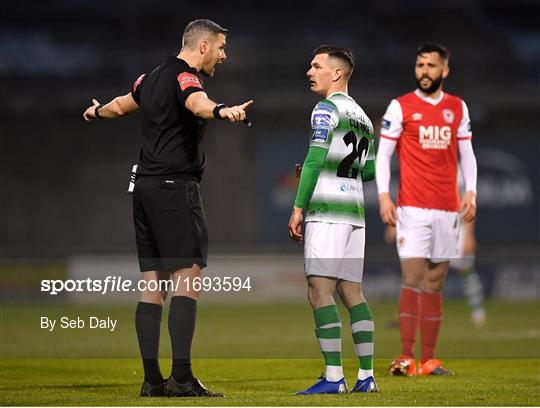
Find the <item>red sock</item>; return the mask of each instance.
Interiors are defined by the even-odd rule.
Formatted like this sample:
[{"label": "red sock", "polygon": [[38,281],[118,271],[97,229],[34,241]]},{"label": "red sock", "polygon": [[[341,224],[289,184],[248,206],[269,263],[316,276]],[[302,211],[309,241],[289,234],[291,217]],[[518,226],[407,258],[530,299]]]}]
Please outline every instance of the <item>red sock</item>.
[{"label": "red sock", "polygon": [[421,343],[421,363],[434,358],[434,351],[437,341],[442,319],[442,314],[443,310],[442,303],[443,298],[441,293],[432,293],[422,292],[420,296],[420,321]]},{"label": "red sock", "polygon": [[414,355],[414,347],[416,332],[418,326],[420,294],[413,289],[402,287],[399,303],[399,324],[402,346],[402,354],[412,358]]}]

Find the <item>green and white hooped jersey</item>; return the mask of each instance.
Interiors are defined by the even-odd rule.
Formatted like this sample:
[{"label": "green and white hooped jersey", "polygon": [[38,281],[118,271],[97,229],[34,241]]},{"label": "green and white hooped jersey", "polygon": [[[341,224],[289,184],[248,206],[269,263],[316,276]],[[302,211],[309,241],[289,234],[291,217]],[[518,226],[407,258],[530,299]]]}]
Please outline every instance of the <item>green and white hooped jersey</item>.
[{"label": "green and white hooped jersey", "polygon": [[345,223],[357,226],[365,226],[365,218],[363,189],[361,175],[361,171],[367,160],[375,160],[375,154],[372,123],[363,110],[351,97],[338,91],[317,104],[312,113],[311,118],[312,130],[310,140],[310,147],[320,147],[328,150],[327,155],[307,209],[306,221],[319,221],[335,223]]}]

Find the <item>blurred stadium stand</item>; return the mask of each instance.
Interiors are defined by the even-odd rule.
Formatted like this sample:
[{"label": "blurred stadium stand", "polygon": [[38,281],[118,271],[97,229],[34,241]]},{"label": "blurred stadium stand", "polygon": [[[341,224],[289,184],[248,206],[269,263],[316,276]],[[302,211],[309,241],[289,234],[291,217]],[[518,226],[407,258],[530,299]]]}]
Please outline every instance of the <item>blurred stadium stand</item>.
[{"label": "blurred stadium stand", "polygon": [[[540,193],[538,156],[539,150],[540,3],[533,1],[402,1],[382,0],[377,2],[313,1],[304,7],[286,2],[253,3],[245,0],[224,2],[166,1],[157,2],[120,0],[112,2],[80,0],[5,4],[0,19],[0,82],[3,95],[0,112],[0,166],[4,179],[0,203],[0,256],[4,258],[36,258],[96,254],[135,254],[130,198],[125,192],[132,162],[136,161],[139,144],[138,118],[86,124],[81,115],[93,96],[102,102],[127,91],[140,73],[150,71],[179,46],[181,33],[188,21],[201,17],[214,19],[230,30],[227,62],[218,68],[215,78],[207,81],[208,94],[216,100],[235,104],[254,97],[253,128],[212,122],[206,140],[208,164],[203,182],[211,253],[298,253],[299,249],[288,240],[286,227],[295,189],[293,164],[302,161],[306,151],[309,113],[318,99],[310,93],[305,76],[313,49],[324,42],[353,48],[358,63],[350,92],[377,124],[391,98],[414,89],[413,66],[415,50],[420,43],[433,40],[447,45],[451,51],[451,74],[444,89],[463,97],[469,105],[479,163],[479,213],[477,227],[480,257],[508,260],[510,255],[538,264],[540,220],[538,213]],[[378,216],[375,186],[372,182],[366,193],[368,220],[367,255],[395,260],[395,250],[383,244],[383,227]]]}]

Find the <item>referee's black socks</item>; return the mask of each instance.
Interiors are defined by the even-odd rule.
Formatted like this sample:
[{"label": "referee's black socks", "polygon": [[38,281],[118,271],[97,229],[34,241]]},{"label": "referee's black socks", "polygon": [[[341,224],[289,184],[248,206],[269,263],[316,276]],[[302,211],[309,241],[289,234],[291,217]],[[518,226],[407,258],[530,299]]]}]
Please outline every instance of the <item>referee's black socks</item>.
[{"label": "referee's black socks", "polygon": [[172,376],[177,383],[184,383],[194,379],[191,369],[190,355],[191,347],[195,326],[197,301],[191,298],[184,296],[175,296],[171,298],[168,325],[171,340],[173,360],[172,363]]},{"label": "referee's black socks", "polygon": [[163,309],[161,305],[143,302],[139,302],[137,306],[135,321],[136,330],[144,369],[144,380],[152,385],[158,385],[165,382],[160,370],[158,358],[159,352],[159,345],[162,310]]}]

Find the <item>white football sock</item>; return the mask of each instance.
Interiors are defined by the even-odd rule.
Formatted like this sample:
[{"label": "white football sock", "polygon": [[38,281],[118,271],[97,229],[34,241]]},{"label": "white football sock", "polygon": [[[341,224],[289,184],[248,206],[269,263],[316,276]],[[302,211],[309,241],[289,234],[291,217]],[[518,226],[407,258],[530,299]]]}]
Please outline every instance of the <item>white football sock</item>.
[{"label": "white football sock", "polygon": [[358,379],[360,380],[364,380],[371,376],[372,378],[373,376],[373,370],[369,370],[359,369],[358,374]]},{"label": "white football sock", "polygon": [[344,377],[343,370],[342,366],[326,366],[325,376],[328,381],[335,382],[340,380]]}]

